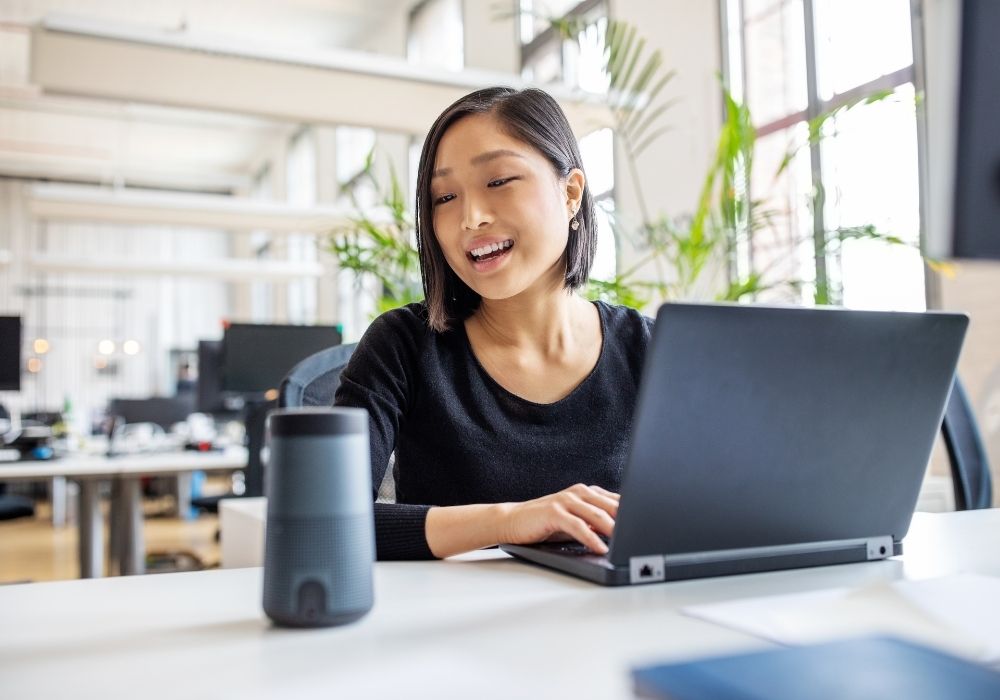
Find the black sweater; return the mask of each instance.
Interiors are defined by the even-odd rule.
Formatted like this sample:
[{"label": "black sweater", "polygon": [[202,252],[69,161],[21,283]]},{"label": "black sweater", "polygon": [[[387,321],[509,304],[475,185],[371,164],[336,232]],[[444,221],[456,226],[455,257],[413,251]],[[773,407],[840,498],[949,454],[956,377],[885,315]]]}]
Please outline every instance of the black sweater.
[{"label": "black sweater", "polygon": [[396,504],[374,504],[377,556],[381,560],[433,558],[425,537],[425,521],[429,507],[528,500],[556,492],[580,481],[618,492],[630,435],[631,421],[652,320],[631,309],[596,302],[602,326],[603,348],[594,370],[566,397],[552,404],[537,404],[510,393],[492,379],[475,358],[462,324],[443,334],[428,328],[425,304],[412,304],[383,314],[371,324],[343,372],[334,404],[365,408],[369,411],[372,478],[376,493],[394,449]]}]

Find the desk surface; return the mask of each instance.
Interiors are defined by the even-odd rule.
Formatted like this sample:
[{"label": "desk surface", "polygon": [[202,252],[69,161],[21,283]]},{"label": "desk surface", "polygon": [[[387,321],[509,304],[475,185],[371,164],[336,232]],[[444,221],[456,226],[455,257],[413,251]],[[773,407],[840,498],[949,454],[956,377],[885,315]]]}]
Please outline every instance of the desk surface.
[{"label": "desk surface", "polygon": [[680,606],[746,597],[941,575],[965,570],[1000,576],[1000,510],[916,515],[902,558],[861,564],[608,589],[517,562],[494,549],[440,562],[380,562],[376,567],[376,604],[371,614],[348,627],[301,631],[272,628],[260,610],[262,569],[257,568],[0,587],[0,683],[5,699],[91,695],[106,698],[159,697],[372,697],[495,698],[532,697],[631,698],[628,671],[632,665],[764,647],[762,640],[680,614]]},{"label": "desk surface", "polygon": [[15,480],[44,479],[59,476],[74,478],[105,478],[122,475],[139,474],[148,476],[202,470],[225,469],[237,469],[246,466],[247,450],[243,447],[230,447],[223,451],[213,452],[180,451],[168,452],[125,454],[110,457],[94,455],[68,456],[52,460],[11,462],[0,463],[0,481]]}]

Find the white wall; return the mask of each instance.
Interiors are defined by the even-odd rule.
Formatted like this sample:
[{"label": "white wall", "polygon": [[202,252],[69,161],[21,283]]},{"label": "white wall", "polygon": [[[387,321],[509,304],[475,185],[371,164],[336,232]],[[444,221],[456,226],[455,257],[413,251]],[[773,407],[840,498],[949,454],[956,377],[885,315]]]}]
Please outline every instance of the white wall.
[{"label": "white wall", "polygon": [[[713,156],[722,116],[721,88],[715,74],[721,70],[721,57],[718,3],[707,0],[692,2],[685,0],[611,0],[612,15],[637,27],[650,50],[659,49],[663,57],[665,70],[676,70],[677,74],[661,94],[678,102],[665,113],[664,120],[672,129],[644,152],[638,164],[639,182],[635,182],[626,169],[624,155],[616,153],[616,184],[618,207],[633,223],[639,220],[634,188],[641,187],[652,216],[659,212],[675,216],[692,213],[696,205],[703,178]],[[637,252],[626,244],[619,252],[619,268],[626,267],[636,259]]]},{"label": "white wall", "polygon": [[965,312],[970,316],[970,323],[957,372],[967,388],[970,401],[976,414],[984,444],[993,470],[994,504],[1000,506],[1000,261],[961,261],[956,264],[953,276],[940,277],[941,309]]},{"label": "white wall", "polygon": [[[110,396],[142,396],[173,393],[173,369],[169,363],[169,349],[195,349],[199,338],[221,338],[221,321],[227,313],[228,295],[226,283],[182,278],[118,276],[34,272],[27,262],[30,253],[49,253],[81,259],[125,259],[198,260],[226,256],[227,234],[215,231],[36,222],[29,217],[26,206],[28,183],[0,180],[0,248],[12,251],[12,263],[0,271],[0,313],[23,316],[26,359],[35,337],[44,336],[52,349],[41,357],[44,366],[37,375],[24,374],[20,395],[3,395],[2,402],[18,410],[59,409],[68,396],[79,428],[84,428],[93,411],[101,409]],[[94,366],[99,341],[108,337],[118,343],[115,354],[109,359],[119,367],[115,375],[100,374]],[[139,341],[141,352],[134,356],[123,355],[120,342],[127,339]]]},{"label": "white wall", "polygon": [[515,15],[505,18],[497,17],[505,12],[512,13],[516,5],[516,0],[509,0],[505,3],[501,2],[485,2],[481,0],[465,0],[463,4],[465,67],[495,71],[514,75],[520,72],[520,56]]}]

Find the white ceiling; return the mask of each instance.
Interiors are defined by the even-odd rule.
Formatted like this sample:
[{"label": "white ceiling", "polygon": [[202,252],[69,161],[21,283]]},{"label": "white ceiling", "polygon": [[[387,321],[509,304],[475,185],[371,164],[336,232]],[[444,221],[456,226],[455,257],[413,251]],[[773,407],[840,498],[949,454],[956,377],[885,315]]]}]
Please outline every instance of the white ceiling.
[{"label": "white ceiling", "polygon": [[183,30],[238,39],[258,45],[293,46],[300,48],[352,48],[366,43],[387,19],[408,11],[413,0],[143,0],[0,0],[0,175],[35,178],[224,192],[244,185],[297,126],[262,119],[111,101],[47,95],[31,84],[28,72],[31,26],[46,17],[59,14],[148,28]]},{"label": "white ceiling", "polygon": [[356,47],[383,24],[386,18],[406,11],[418,0],[0,0],[0,23],[33,24],[48,15],[67,14],[119,23],[125,22],[155,29],[186,29],[200,33],[243,37],[259,42],[283,45],[291,43],[313,47]]}]

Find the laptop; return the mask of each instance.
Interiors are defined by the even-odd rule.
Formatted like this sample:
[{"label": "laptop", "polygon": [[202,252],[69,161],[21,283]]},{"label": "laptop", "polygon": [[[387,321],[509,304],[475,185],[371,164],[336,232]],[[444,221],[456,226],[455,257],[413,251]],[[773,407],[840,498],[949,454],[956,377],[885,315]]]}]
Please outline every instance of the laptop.
[{"label": "laptop", "polygon": [[851,311],[842,309],[667,303],[659,309],[643,371],[614,532],[606,555],[596,555],[577,543],[501,546],[514,556],[605,585],[624,585],[883,559],[900,554],[949,394],[969,318],[962,314]]}]

